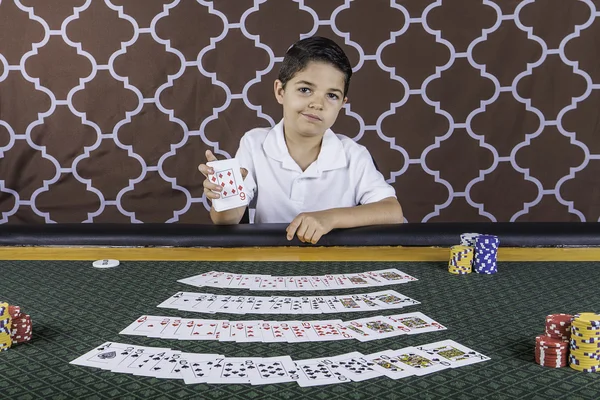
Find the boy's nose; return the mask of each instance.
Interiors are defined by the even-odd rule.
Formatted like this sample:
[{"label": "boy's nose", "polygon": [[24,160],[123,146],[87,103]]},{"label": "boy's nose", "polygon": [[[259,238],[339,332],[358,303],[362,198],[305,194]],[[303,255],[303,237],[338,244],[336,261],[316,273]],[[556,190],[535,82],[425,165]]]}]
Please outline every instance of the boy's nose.
[{"label": "boy's nose", "polygon": [[320,110],[322,110],[323,106],[322,103],[317,102],[313,101],[310,105],[309,103],[309,108]]}]

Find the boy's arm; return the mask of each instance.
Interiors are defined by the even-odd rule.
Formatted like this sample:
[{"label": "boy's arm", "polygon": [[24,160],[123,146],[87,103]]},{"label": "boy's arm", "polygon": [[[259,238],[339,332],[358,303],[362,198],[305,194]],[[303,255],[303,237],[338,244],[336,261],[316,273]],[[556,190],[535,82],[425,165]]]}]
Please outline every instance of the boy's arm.
[{"label": "boy's arm", "polygon": [[396,198],[389,197],[377,202],[351,207],[337,208],[315,212],[304,213],[300,214],[291,222],[286,230],[288,240],[292,240],[294,236],[298,236],[299,239],[304,242],[317,243],[321,236],[329,232],[333,229],[340,229],[371,225],[390,224],[398,224],[403,222],[403,213],[400,205]]},{"label": "boy's arm", "polygon": [[331,212],[333,221],[333,229],[339,229],[348,228],[371,225],[390,224],[398,224],[403,222],[403,214],[402,209],[397,199],[393,197],[389,197],[380,201],[353,207],[341,208],[326,210]]}]

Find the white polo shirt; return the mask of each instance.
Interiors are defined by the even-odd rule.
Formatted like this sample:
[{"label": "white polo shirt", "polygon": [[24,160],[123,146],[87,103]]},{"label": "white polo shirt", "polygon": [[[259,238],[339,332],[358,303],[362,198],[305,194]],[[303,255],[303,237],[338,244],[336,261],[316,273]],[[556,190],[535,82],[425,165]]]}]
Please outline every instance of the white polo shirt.
[{"label": "white polo shirt", "polygon": [[299,213],[317,211],[342,207],[349,207],[376,202],[389,197],[397,197],[394,188],[387,183],[381,173],[377,171],[367,149],[346,136],[334,134],[330,129],[325,132],[318,158],[303,172],[290,155],[286,145],[283,130],[283,120],[272,129],[266,128],[257,128],[249,131],[242,137],[236,156],[242,168],[246,168],[249,172],[244,181],[250,202],[255,199],[254,223],[290,223]]}]

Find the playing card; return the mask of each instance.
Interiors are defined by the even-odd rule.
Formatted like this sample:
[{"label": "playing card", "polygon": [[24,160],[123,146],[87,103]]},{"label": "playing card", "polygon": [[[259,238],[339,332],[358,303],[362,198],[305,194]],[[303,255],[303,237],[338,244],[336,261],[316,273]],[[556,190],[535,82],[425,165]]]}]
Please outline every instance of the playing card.
[{"label": "playing card", "polygon": [[217,332],[219,327],[220,321],[216,320],[196,319],[194,321],[194,325],[190,332],[190,336],[187,338],[178,337],[178,339],[203,340],[217,340]]},{"label": "playing card", "polygon": [[263,311],[267,310],[269,306],[269,302],[270,298],[266,297],[255,297],[250,309],[247,308],[248,304],[245,305],[243,309],[248,311],[248,313],[258,314],[262,314],[264,312]]},{"label": "playing card", "polygon": [[392,352],[391,355],[392,359],[396,360],[414,369],[416,375],[425,375],[434,372],[449,368],[451,367],[451,363],[436,355],[430,355],[423,351],[419,350],[415,347],[409,347]]},{"label": "playing card", "polygon": [[330,289],[330,288],[327,281],[321,276],[309,276],[309,282],[312,286],[314,291],[315,290],[326,290]]},{"label": "playing card", "polygon": [[289,382],[296,381],[299,379],[298,371],[296,365],[289,356],[282,356],[278,357],[263,358],[255,362],[256,368],[249,371],[250,383],[254,385]]},{"label": "playing card", "polygon": [[322,312],[320,308],[319,303],[313,300],[314,299],[311,295],[311,297],[301,297],[300,299],[302,307],[302,314],[321,314]]},{"label": "playing card", "polygon": [[309,299],[312,309],[317,310],[321,313],[332,313],[337,311],[333,302],[333,301],[328,302],[324,297],[311,296]]},{"label": "playing card", "polygon": [[159,332],[156,333],[156,336],[151,336],[153,337],[168,338],[175,338],[175,334],[184,320],[180,318],[175,317],[171,317],[166,327]]},{"label": "playing card", "polygon": [[414,313],[409,313],[387,316],[386,318],[408,329],[407,334],[413,334],[443,330],[446,330],[447,328],[424,314],[420,312],[412,312]]},{"label": "playing card", "polygon": [[229,307],[235,307],[235,304],[227,304],[230,302],[234,302],[238,296],[221,295],[217,295],[215,300],[211,303],[205,308],[207,312],[217,313],[220,312],[227,312]]},{"label": "playing card", "polygon": [[350,288],[351,288],[355,287],[351,281],[343,274],[334,274],[336,275],[332,275],[334,280],[337,284],[339,289]]},{"label": "playing card", "polygon": [[387,351],[379,352],[367,355],[363,357],[357,358],[357,361],[365,366],[367,366],[376,372],[386,376],[392,379],[400,379],[409,376],[416,375],[418,370],[394,358],[392,349]]},{"label": "playing card", "polygon": [[388,284],[397,284],[409,282],[413,281],[417,281],[418,279],[394,268],[390,269],[385,269],[383,270],[369,271],[365,274],[376,277],[380,279]]},{"label": "playing card", "polygon": [[188,284],[193,286],[200,287],[206,286],[215,287],[219,277],[225,273],[223,272],[213,271],[209,271],[204,273],[190,277],[179,280],[177,282]]},{"label": "playing card", "polygon": [[106,342],[70,362],[70,364],[93,367],[110,370],[113,365],[117,365],[124,359],[137,349],[143,347],[114,342]]},{"label": "playing card", "polygon": [[242,310],[242,308],[248,298],[247,296],[232,296],[228,302],[222,303],[221,307],[215,311],[218,313],[245,314]]},{"label": "playing card", "polygon": [[329,296],[334,305],[337,312],[346,312],[365,311],[371,308],[364,308],[355,300],[353,295],[343,295],[339,296]]},{"label": "playing card", "polygon": [[345,383],[352,381],[342,373],[343,369],[340,368],[339,365],[328,360],[312,359],[307,359],[305,360],[300,360],[295,362],[298,369],[299,378],[297,382],[299,386],[304,387],[315,386],[328,384]]},{"label": "playing card", "polygon": [[244,300],[244,302],[237,308],[237,312],[241,314],[256,313],[256,310],[253,309],[254,305],[258,299],[262,299],[260,297],[254,296],[247,296]]},{"label": "playing card", "polygon": [[268,275],[243,275],[242,279],[237,287],[246,289],[255,290],[260,287],[260,285],[263,279],[266,279],[271,277]]},{"label": "playing card", "polygon": [[219,185],[224,189],[220,192],[215,192],[220,195],[220,198],[212,200],[213,208],[219,212],[239,207],[248,205],[248,196],[245,190],[245,186],[241,174],[239,162],[236,158],[207,162],[207,166],[213,168],[214,174],[207,175],[207,179],[212,183]]},{"label": "playing card", "polygon": [[219,362],[214,364],[207,379],[207,383],[225,383],[229,384],[238,383],[250,383],[250,373],[256,369],[256,361],[260,361],[260,358],[248,358],[241,357],[237,358],[226,358]]},{"label": "playing card", "polygon": [[340,365],[340,372],[345,376],[356,382],[362,381],[378,377],[382,375],[382,373],[376,371],[371,368],[372,363],[365,360],[359,361],[363,356],[363,354],[358,352],[349,353],[323,359],[322,361]]},{"label": "playing card", "polygon": [[183,379],[181,372],[180,360],[182,359],[183,354],[180,352],[169,352],[168,356],[164,357],[156,364],[152,368],[154,377],[164,379]]},{"label": "playing card", "polygon": [[313,341],[318,339],[316,333],[312,330],[312,326],[310,322],[306,321],[288,321],[287,323],[289,326],[289,330],[284,331],[285,336],[288,342],[292,343]]},{"label": "playing card", "polygon": [[343,325],[350,330],[351,328],[350,334],[360,341],[368,341],[378,339],[382,339],[402,335],[408,333],[409,329],[400,324],[390,320],[382,316],[376,316],[350,321]]},{"label": "playing card", "polygon": [[225,273],[219,277],[218,282],[219,287],[224,288],[231,287],[235,284],[233,283],[239,281],[243,278],[242,274],[229,273]]},{"label": "playing card", "polygon": [[354,273],[352,274],[345,274],[345,276],[350,282],[354,287],[364,287],[379,286],[383,283],[377,279],[366,274],[360,273]]},{"label": "playing card", "polygon": [[323,282],[327,285],[329,289],[337,289],[341,288],[334,275],[324,275],[322,278]]},{"label": "playing card", "polygon": [[146,354],[150,353],[152,354],[158,351],[168,351],[168,348],[138,347],[132,352],[127,356],[119,361],[118,364],[113,364],[110,369],[112,372],[119,373],[124,373],[133,374],[133,370],[134,371],[139,368],[138,364],[140,359],[143,359]]},{"label": "playing card", "polygon": [[[235,340],[237,342],[262,342],[262,336],[261,325],[263,321],[259,320],[257,321],[250,321],[236,322],[235,327],[236,331]],[[232,329],[232,336],[234,334]]]},{"label": "playing card", "polygon": [[194,304],[198,302],[196,299],[200,296],[209,296],[209,294],[200,293],[182,292],[178,292],[158,305],[156,306],[160,308],[185,309],[186,307],[190,307]]},{"label": "playing card", "polygon": [[216,356],[208,354],[207,355],[201,354],[193,354],[188,356],[187,360],[187,364],[189,367],[182,370],[182,376],[186,384],[193,384],[206,382],[213,366],[221,362],[225,358],[220,355]]},{"label": "playing card", "polygon": [[192,360],[212,360],[224,356],[215,354],[205,354],[183,353],[177,353],[172,356],[168,366],[164,369],[165,370],[156,377],[161,378],[185,379],[187,374],[188,379],[194,377],[194,372],[192,372]]},{"label": "playing card", "polygon": [[167,327],[172,317],[156,316],[142,315],[132,323],[121,331],[120,334],[134,335],[141,336],[151,336],[159,333]]},{"label": "playing card", "polygon": [[401,308],[411,305],[415,305],[420,304],[420,302],[409,297],[401,294],[393,290],[388,290],[384,291],[376,292],[365,294],[360,295],[386,309]]},{"label": "playing card", "polygon": [[269,276],[271,277],[263,277],[257,287],[252,287],[249,289],[254,290],[261,290],[265,291],[270,290],[277,290],[278,279],[279,280],[283,280],[284,282],[286,281],[282,278],[274,277]]},{"label": "playing card", "polygon": [[451,363],[451,368],[455,368],[485,361],[490,360],[490,357],[484,355],[452,340],[446,340],[420,346],[416,346],[417,349],[425,352],[430,355],[439,357],[440,358]]},{"label": "playing card", "polygon": [[213,294],[203,294],[197,298],[198,301],[188,308],[180,308],[180,310],[192,311],[206,313],[216,313],[213,309],[219,305],[218,301],[220,296]]},{"label": "playing card", "polygon": [[332,320],[328,321],[308,321],[308,325],[304,326],[310,326],[310,335],[311,341],[325,341],[340,340],[353,339],[354,337],[348,333],[347,333],[346,329],[341,329],[340,326],[343,322],[340,320]]},{"label": "playing card", "polygon": [[138,365],[139,367],[132,371],[133,375],[159,377],[159,375],[164,374],[166,369],[168,370],[171,363],[170,361],[173,355],[182,353],[181,352],[172,350],[167,350],[165,351],[156,351],[152,353],[147,353],[147,357],[140,358]]},{"label": "playing card", "polygon": [[168,327],[169,333],[169,338],[173,339],[190,340],[193,331],[196,325],[197,320],[193,319],[181,319],[181,323],[177,327],[176,329],[172,330]]},{"label": "playing card", "polygon": [[[261,323],[262,339],[263,342],[286,342],[285,331],[290,329],[287,323],[284,323],[275,321],[264,321]],[[285,328],[281,325],[285,324]]]}]

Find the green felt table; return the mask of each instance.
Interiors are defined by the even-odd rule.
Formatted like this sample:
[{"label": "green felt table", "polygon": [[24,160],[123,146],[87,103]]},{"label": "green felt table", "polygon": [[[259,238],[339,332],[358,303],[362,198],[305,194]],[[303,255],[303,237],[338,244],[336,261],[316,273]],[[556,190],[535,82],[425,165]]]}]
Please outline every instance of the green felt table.
[{"label": "green felt table", "polygon": [[[177,262],[124,261],[114,269],[94,269],[89,261],[0,261],[1,299],[20,306],[33,318],[33,338],[30,343],[17,345],[0,355],[0,399],[186,399],[191,398],[214,399],[545,399],[600,399],[600,374],[580,373],[569,368],[551,369],[534,363],[534,337],[544,332],[545,315],[553,313],[599,312],[598,284],[600,280],[600,264],[593,262],[504,262],[499,264],[499,273],[492,276],[479,275],[455,276],[448,273],[444,262]],[[155,306],[178,291],[248,294],[244,289],[195,288],[175,281],[182,278],[211,270],[279,275],[314,275],[365,271],[386,268],[397,268],[418,278],[416,282],[386,287],[419,300],[422,304],[405,308],[401,312],[420,311],[447,326],[447,330],[360,343],[356,340],[300,343],[246,343],[172,340],[120,335],[120,331],[142,314],[224,319],[315,320],[315,315],[255,315],[203,314],[161,309]],[[68,364],[74,359],[106,341],[171,348],[187,352],[223,354],[230,357],[290,355],[294,359],[332,356],[352,351],[367,353],[433,342],[450,338],[491,357],[491,361],[421,376],[413,376],[395,381],[384,377],[366,381],[306,388],[290,383],[263,386],[199,384],[187,385],[182,381],[135,376]],[[368,292],[371,288],[317,292],[251,292],[263,295],[324,295]],[[370,313],[327,314],[323,319],[347,320],[375,315]],[[386,309],[378,314],[389,315],[399,311]]]}]

